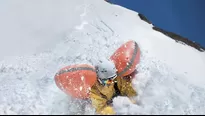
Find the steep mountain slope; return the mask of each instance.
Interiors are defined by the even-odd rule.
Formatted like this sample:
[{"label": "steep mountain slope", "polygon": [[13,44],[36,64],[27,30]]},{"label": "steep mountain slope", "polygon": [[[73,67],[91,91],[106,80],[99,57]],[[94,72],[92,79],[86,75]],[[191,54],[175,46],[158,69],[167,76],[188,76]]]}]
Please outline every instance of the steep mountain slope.
[{"label": "steep mountain slope", "polygon": [[[24,0],[5,0],[0,2],[0,26],[0,44],[1,48],[0,63],[0,114],[94,114],[93,108],[88,104],[85,106],[85,101],[77,100],[66,95],[55,85],[54,78],[55,73],[61,68],[68,65],[79,63],[87,63],[91,64],[91,60],[96,60],[100,57],[104,56],[108,57],[123,43],[129,40],[135,40],[139,45],[141,49],[141,61],[137,68],[139,72],[136,76],[133,84],[139,93],[138,100],[138,104],[132,104],[125,98],[119,97],[114,100],[114,104],[117,114],[205,114],[204,107],[205,109],[205,78],[205,56],[204,52],[200,52],[194,48],[177,43],[173,40],[163,34],[152,29],[153,25],[147,23],[140,19],[138,13],[116,5],[112,5],[102,0],[75,0],[71,1],[61,0],[28,1]],[[83,105],[87,110],[82,110]]]}]

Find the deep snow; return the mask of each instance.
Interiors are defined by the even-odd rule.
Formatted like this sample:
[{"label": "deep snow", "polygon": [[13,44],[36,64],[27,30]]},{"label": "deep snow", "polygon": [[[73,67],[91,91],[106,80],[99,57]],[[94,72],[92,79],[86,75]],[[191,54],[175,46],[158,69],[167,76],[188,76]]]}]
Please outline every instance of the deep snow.
[{"label": "deep snow", "polygon": [[[140,19],[136,12],[127,9],[120,6],[110,4],[102,0],[29,0],[1,0],[0,3],[0,57],[0,114],[94,114],[94,109],[83,101],[71,98],[64,93],[55,85],[54,78],[55,73],[61,68],[68,65],[79,63],[91,63],[91,60],[96,60],[100,57],[104,56],[109,57],[120,45],[129,40],[135,40],[139,45],[141,49],[141,61],[137,68],[139,73],[137,74],[133,84],[139,93],[138,100],[138,104],[131,104],[127,98],[121,97],[114,99],[114,108],[118,114],[205,114],[205,56],[204,52],[200,52],[193,48],[176,42],[168,37],[152,29],[152,25],[148,24]],[[81,110],[85,103],[85,111]]]}]

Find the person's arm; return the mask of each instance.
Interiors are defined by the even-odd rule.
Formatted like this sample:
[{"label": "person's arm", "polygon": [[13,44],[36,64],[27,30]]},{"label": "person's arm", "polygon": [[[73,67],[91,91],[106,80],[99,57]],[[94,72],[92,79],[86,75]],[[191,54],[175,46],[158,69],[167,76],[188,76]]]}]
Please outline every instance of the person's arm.
[{"label": "person's arm", "polygon": [[96,113],[103,115],[109,114],[111,115],[115,114],[115,113],[112,107],[107,104],[108,100],[101,95],[96,86],[94,86],[91,88],[90,97],[90,98],[92,102],[92,106],[96,109]]},{"label": "person's arm", "polygon": [[121,89],[121,94],[124,95],[129,96],[127,97],[132,97],[137,96],[137,93],[134,89],[132,85],[132,82],[130,78],[124,77],[123,78],[121,81],[122,86]]},{"label": "person's arm", "polygon": [[127,76],[119,78],[118,80],[119,84],[118,82],[118,88],[120,89],[121,95],[129,97],[132,102],[135,103],[136,101],[135,102],[133,98],[137,96],[137,93],[133,87],[132,83],[132,79],[135,77],[136,71],[136,69],[134,72]]}]

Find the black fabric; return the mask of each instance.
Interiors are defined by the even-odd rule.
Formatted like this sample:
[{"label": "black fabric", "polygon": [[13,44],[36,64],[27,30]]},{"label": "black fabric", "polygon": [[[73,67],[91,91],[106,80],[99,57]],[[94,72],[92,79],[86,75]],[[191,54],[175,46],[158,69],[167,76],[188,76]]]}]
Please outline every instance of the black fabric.
[{"label": "black fabric", "polygon": [[120,91],[117,85],[117,83],[114,83],[115,94],[114,94],[113,98],[118,96],[121,95]]}]

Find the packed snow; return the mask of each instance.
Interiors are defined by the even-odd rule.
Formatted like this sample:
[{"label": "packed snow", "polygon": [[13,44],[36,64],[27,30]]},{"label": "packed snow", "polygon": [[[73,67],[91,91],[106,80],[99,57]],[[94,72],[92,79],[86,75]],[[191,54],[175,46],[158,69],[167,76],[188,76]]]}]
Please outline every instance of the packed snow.
[{"label": "packed snow", "polygon": [[55,73],[61,68],[72,64],[85,63],[91,64],[92,60],[96,60],[101,56],[110,57],[118,47],[129,40],[134,40],[138,43],[141,50],[141,59],[140,63],[137,67],[138,73],[133,83],[133,85],[139,94],[136,98],[138,100],[137,104],[132,104],[127,97],[118,97],[114,99],[113,107],[118,114],[205,114],[205,53],[183,44],[177,43],[173,40],[159,32],[153,30],[151,25],[143,21],[139,18],[138,13],[117,5],[110,4],[102,0],[23,0],[1,0],[0,3],[0,81],[0,114],[4,115],[17,114],[38,114],[50,115],[59,114],[96,114],[88,101],[75,99],[62,92],[56,85],[54,79]]}]

